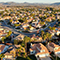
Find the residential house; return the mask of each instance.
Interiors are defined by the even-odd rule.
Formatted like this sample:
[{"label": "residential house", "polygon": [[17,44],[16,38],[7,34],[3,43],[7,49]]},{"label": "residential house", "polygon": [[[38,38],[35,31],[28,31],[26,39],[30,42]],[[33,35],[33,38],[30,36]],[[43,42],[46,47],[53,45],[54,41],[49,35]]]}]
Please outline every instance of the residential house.
[{"label": "residential house", "polygon": [[6,30],[5,30],[2,28],[0,28],[0,40],[1,40],[3,36],[4,38],[7,34]]},{"label": "residential house", "polygon": [[23,40],[25,36],[26,35],[21,34],[16,37],[12,39],[14,40]]},{"label": "residential house", "polygon": [[60,46],[55,44],[55,43],[52,42],[47,44],[47,48],[52,52],[54,52],[54,54],[58,56],[60,59]]},{"label": "residential house", "polygon": [[9,47],[3,44],[0,44],[0,54],[6,52]]},{"label": "residential house", "polygon": [[2,18],[7,19],[11,19],[11,17],[9,16],[5,16]]},{"label": "residential house", "polygon": [[53,21],[51,20],[56,18],[54,17],[50,17],[46,18],[47,22],[49,19],[49,21]]},{"label": "residential house", "polygon": [[55,16],[58,18],[56,19],[60,19],[60,15]]},{"label": "residential house", "polygon": [[6,56],[3,58],[7,59],[11,59],[11,60],[16,58],[17,56],[17,49],[21,47],[21,45],[13,45],[15,46],[11,46],[8,50],[9,51],[4,54]]},{"label": "residential house", "polygon": [[42,57],[48,57],[49,55],[49,53],[47,49],[42,43],[37,43],[39,44],[31,44],[30,53],[31,54],[35,54],[36,57],[39,57],[37,56]]},{"label": "residential house", "polygon": [[27,24],[23,24],[22,27],[25,31],[28,26],[29,28],[29,24],[25,23]]}]

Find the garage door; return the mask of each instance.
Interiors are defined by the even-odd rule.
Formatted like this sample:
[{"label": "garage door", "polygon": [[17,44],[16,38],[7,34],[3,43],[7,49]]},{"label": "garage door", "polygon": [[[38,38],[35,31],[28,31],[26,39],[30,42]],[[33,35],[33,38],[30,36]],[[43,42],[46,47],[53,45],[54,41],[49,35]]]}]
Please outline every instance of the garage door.
[{"label": "garage door", "polygon": [[44,53],[43,55],[39,55],[39,57],[44,57],[45,55]]},{"label": "garage door", "polygon": [[8,58],[12,58],[12,56],[8,56]]}]

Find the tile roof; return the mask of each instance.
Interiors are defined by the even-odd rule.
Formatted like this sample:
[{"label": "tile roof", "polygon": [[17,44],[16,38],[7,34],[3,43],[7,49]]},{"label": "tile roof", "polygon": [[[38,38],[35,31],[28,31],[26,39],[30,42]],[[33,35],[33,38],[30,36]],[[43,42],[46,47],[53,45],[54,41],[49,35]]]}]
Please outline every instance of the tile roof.
[{"label": "tile roof", "polygon": [[55,43],[52,42],[48,44],[50,45],[50,46],[54,48],[57,47],[58,47],[60,46],[55,44]]},{"label": "tile roof", "polygon": [[[40,44],[33,44],[31,49],[30,47],[30,51],[34,51],[35,50],[37,52],[36,55],[49,53],[47,49],[43,44],[39,43]],[[37,47],[41,50],[46,50],[44,52],[40,52],[37,48]]]},{"label": "tile roof", "polygon": [[0,53],[4,50],[5,46],[6,45],[0,45]]}]

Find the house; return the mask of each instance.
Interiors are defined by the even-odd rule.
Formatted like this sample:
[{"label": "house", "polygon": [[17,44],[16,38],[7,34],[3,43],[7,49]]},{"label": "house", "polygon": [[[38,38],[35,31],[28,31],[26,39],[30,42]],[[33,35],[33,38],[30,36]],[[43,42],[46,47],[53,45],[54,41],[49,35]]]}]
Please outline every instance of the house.
[{"label": "house", "polygon": [[55,44],[55,43],[52,42],[47,44],[47,48],[52,52],[54,52],[54,54],[58,56],[60,59],[60,46]]},{"label": "house", "polygon": [[36,29],[34,27],[30,27],[30,30]]},{"label": "house", "polygon": [[1,40],[3,36],[4,38],[7,34],[6,30],[2,28],[0,28],[0,40]]},{"label": "house", "polygon": [[9,47],[5,45],[1,44],[0,45],[0,54],[6,52]]},{"label": "house", "polygon": [[25,31],[28,26],[29,28],[29,24],[25,23],[27,24],[23,24],[23,26],[22,26],[24,29]]},{"label": "house", "polygon": [[6,56],[3,58],[8,59],[12,59],[14,54],[11,54],[7,52],[4,54]]},{"label": "house", "polygon": [[56,35],[59,35],[60,33],[60,31],[56,31]]},{"label": "house", "polygon": [[60,19],[60,15],[55,16],[58,18],[56,19]]},{"label": "house", "polygon": [[41,43],[37,44],[31,44],[30,53],[31,54],[35,54],[36,57],[38,57],[39,55],[40,59],[42,57],[48,57],[49,55],[49,53],[46,47]]},{"label": "house", "polygon": [[21,34],[19,35],[12,40],[23,40],[25,36],[26,35]]},{"label": "house", "polygon": [[49,21],[53,21],[51,20],[56,18],[54,17],[50,17],[46,18],[47,22],[49,19]]},{"label": "house", "polygon": [[37,41],[43,41],[42,37],[37,36],[36,39],[37,37]]},{"label": "house", "polygon": [[21,45],[15,45],[10,47],[9,46],[8,53],[7,51],[4,55],[6,56],[3,58],[7,59],[11,59],[11,60],[16,58],[17,56],[17,49],[21,47]]},{"label": "house", "polygon": [[7,19],[11,19],[11,17],[9,16],[5,16],[2,18]]},{"label": "house", "polygon": [[17,20],[13,20],[11,24],[12,25],[19,23],[19,21]]}]

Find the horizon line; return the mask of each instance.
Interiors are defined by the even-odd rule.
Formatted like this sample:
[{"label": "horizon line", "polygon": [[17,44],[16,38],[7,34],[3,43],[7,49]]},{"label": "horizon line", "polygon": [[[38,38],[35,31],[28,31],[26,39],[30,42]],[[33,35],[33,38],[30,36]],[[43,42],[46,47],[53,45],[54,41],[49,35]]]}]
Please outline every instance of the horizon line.
[{"label": "horizon line", "polygon": [[6,1],[2,2],[0,2],[1,3],[13,2],[16,3],[40,3],[47,4],[56,3],[60,3],[58,2],[53,2],[49,3],[47,2],[48,3],[44,2],[21,2],[9,1],[4,2]]}]

